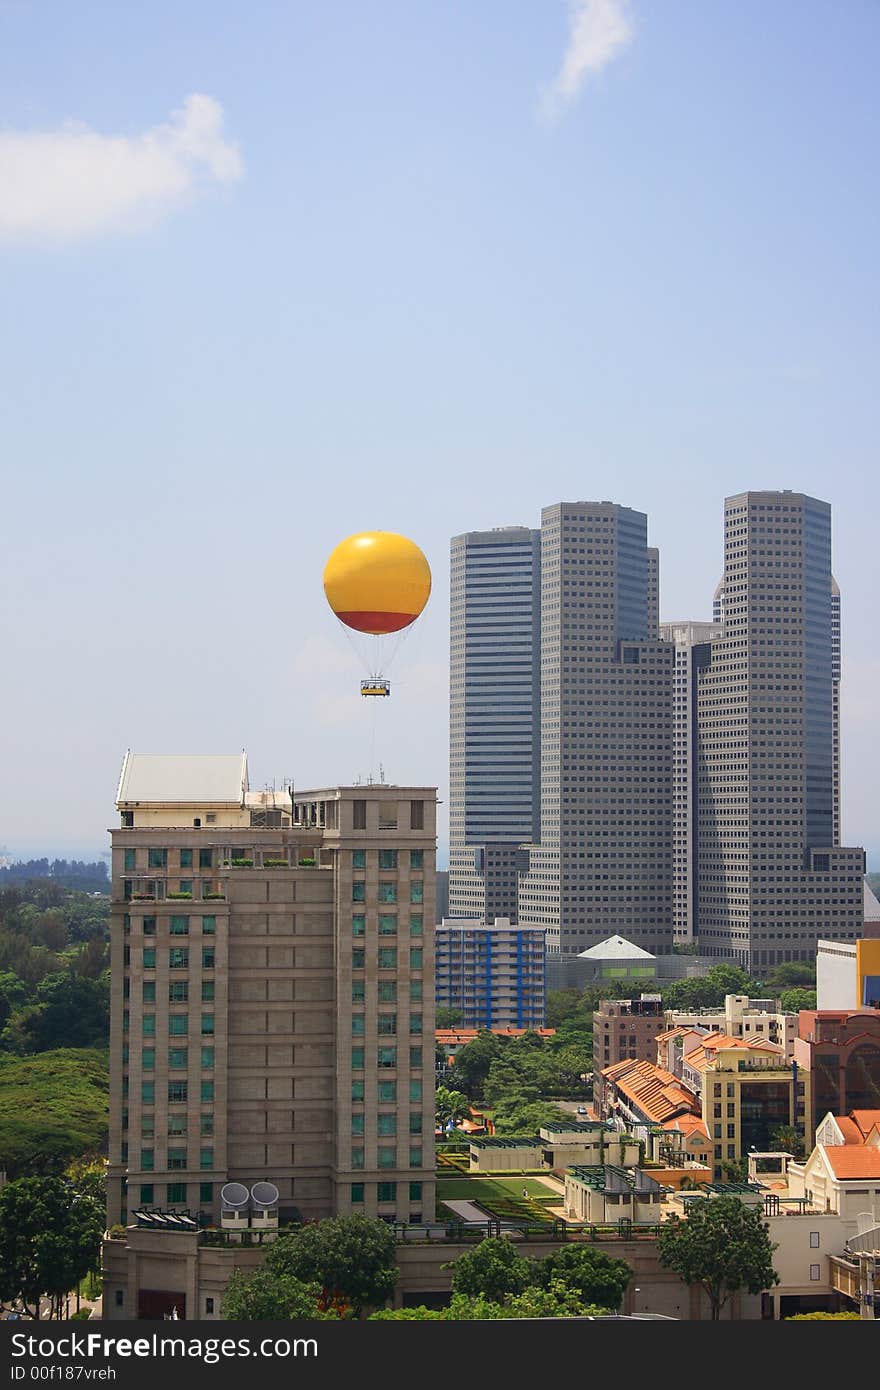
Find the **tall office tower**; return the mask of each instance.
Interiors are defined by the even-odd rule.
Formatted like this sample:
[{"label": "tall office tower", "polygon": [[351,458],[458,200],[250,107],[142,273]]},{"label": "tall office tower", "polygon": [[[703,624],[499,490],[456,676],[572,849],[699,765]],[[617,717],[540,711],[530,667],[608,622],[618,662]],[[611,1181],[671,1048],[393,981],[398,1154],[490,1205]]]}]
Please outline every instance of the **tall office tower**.
[{"label": "tall office tower", "polygon": [[657,552],[647,546],[647,516],[609,502],[552,505],[542,511],[541,714],[541,839],[530,847],[530,869],[520,877],[520,923],[544,927],[548,952],[581,950],[617,934],[655,953],[672,949],[672,697],[674,648],[658,639]]},{"label": "tall office tower", "polygon": [[833,791],[832,814],[832,842],[836,847],[841,843],[841,800],[840,757],[840,691],[841,669],[841,602],[839,586],[832,575],[831,582],[832,669],[832,769]]},{"label": "tall office tower", "polygon": [[835,699],[837,663],[833,613],[835,596],[831,568],[831,517],[828,503],[787,491],[744,493],[725,502],[725,571],[723,581],[723,635],[711,645],[710,663],[698,673],[698,927],[701,953],[736,959],[748,968],[816,957],[817,940],[862,936],[864,850],[836,845]]},{"label": "tall office tower", "polygon": [[672,643],[675,649],[673,735],[673,931],[675,944],[691,944],[695,939],[696,861],[696,698],[698,667],[709,659],[708,643],[721,636],[723,629],[721,623],[684,622],[660,624],[661,640]]},{"label": "tall office tower", "polygon": [[522,527],[508,527],[456,536],[451,543],[450,771],[449,917],[491,921],[503,916],[516,923],[518,869],[523,862],[518,846],[537,837],[540,765],[540,532]]},{"label": "tall office tower", "polygon": [[111,976],[111,1097],[108,1216],[112,1224],[147,1206],[217,1223],[225,1183],[277,1193],[281,1220],[319,1218],[355,1210],[395,1220],[434,1218],[434,953],[435,790],[374,784],[295,793],[249,792],[245,756],[170,756],[127,753],[116,798],[122,826],[112,832]]}]

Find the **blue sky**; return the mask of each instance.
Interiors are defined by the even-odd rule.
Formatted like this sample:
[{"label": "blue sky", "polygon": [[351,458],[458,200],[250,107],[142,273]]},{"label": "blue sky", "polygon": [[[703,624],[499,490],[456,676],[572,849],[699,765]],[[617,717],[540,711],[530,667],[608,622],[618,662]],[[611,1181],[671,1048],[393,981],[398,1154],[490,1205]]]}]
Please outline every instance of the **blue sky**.
[{"label": "blue sky", "polygon": [[[309,3],[114,3],[0,0],[0,651],[0,843],[15,848],[103,845],[123,751],[248,751],[254,785],[291,775],[301,787],[365,777],[380,760],[388,780],[436,783],[447,797],[448,538],[468,529],[539,522],[542,505],[604,497],[648,512],[650,540],[661,548],[661,616],[707,618],[722,565],[723,496],[749,488],[790,487],[830,500],[843,609],[844,837],[879,858],[876,621],[878,513],[878,147],[880,6],[872,0],[708,3],[703,0],[472,0]],[[322,566],[338,540],[360,529],[400,530],[420,543],[435,573],[432,600],[395,660],[393,699],[370,711],[356,694],[361,669],[323,600]]]}]

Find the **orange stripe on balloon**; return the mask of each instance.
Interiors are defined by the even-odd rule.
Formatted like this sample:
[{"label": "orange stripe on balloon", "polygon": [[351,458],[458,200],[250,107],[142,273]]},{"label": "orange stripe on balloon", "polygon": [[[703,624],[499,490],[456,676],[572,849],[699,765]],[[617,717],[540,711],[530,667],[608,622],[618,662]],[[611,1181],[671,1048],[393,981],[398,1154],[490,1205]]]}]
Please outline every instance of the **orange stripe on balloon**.
[{"label": "orange stripe on balloon", "polygon": [[346,625],[356,630],[375,635],[390,633],[401,630],[416,620],[417,614],[360,610],[362,611],[337,611],[337,617]]}]

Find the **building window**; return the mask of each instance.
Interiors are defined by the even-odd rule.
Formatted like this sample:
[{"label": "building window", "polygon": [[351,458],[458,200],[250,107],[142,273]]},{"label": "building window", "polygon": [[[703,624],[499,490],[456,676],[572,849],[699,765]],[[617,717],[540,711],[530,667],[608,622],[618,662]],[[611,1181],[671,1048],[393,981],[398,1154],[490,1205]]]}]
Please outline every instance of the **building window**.
[{"label": "building window", "polygon": [[[180,1170],[187,1168],[187,1154],[186,1149],[169,1147],[167,1165],[169,1170]],[[174,1198],[169,1200],[185,1200],[185,1196],[182,1198]]]},{"label": "building window", "polygon": [[421,904],[423,901],[423,882],[420,880],[413,880],[410,884],[410,902],[413,904]]},{"label": "building window", "polygon": [[187,1185],[184,1183],[168,1183],[167,1190],[167,1201],[170,1203],[185,1203],[187,1199]]},{"label": "building window", "polygon": [[351,1184],[351,1200],[352,1204],[360,1204],[364,1202],[364,1197],[365,1187],[364,1183],[360,1182]]},{"label": "building window", "polygon": [[215,950],[213,946],[206,946],[202,948],[202,967],[205,969],[213,969],[215,964]]},{"label": "building window", "polygon": [[409,1030],[412,1035],[419,1035],[422,1031],[422,1021],[423,1017],[421,1013],[410,1013],[410,1026]]},{"label": "building window", "polygon": [[151,1148],[142,1148],[141,1155],[140,1167],[142,1171],[152,1171],[154,1168],[154,1150]]},{"label": "building window", "polygon": [[352,803],[353,829],[366,829],[366,799],[354,799]]},{"label": "building window", "polygon": [[381,1003],[396,1003],[397,997],[397,982],[394,980],[383,980],[378,982],[378,1001]]},{"label": "building window", "polygon": [[156,963],[156,947],[146,948],[143,949],[143,969],[155,969]]},{"label": "building window", "polygon": [[353,1147],[351,1151],[351,1165],[354,1170],[362,1169],[365,1167],[364,1156],[365,1152],[363,1147]]},{"label": "building window", "polygon": [[413,830],[424,830],[424,802],[420,800],[413,800],[410,804],[410,828]]},{"label": "building window", "polygon": [[363,1113],[353,1113],[351,1119],[351,1135],[357,1137],[363,1137],[365,1130],[365,1118]]},{"label": "building window", "polygon": [[174,1013],[169,1015],[168,1020],[168,1028],[170,1036],[186,1036],[188,1031],[188,1015],[184,1013]]},{"label": "building window", "polygon": [[423,868],[423,850],[410,850],[410,868],[420,870]]},{"label": "building window", "polygon": [[213,1080],[202,1080],[200,1087],[200,1098],[202,1102],[213,1102],[214,1098],[214,1084]]},{"label": "building window", "polygon": [[396,903],[397,899],[397,886],[396,882],[386,881],[380,881],[378,888],[378,901],[381,903]]},{"label": "building window", "polygon": [[421,1135],[422,1131],[422,1116],[420,1112],[410,1112],[409,1119],[409,1133],[412,1135]]},{"label": "building window", "polygon": [[352,980],[351,991],[351,998],[353,1003],[363,1003],[365,1000],[365,980]]},{"label": "building window", "polygon": [[413,969],[422,969],[423,955],[422,948],[410,948],[410,967]]},{"label": "building window", "polygon": [[[199,1186],[199,1199],[200,1203],[212,1204],[213,1200],[213,1184],[210,1182],[201,1182]],[[208,1300],[210,1304],[214,1301]],[[209,1311],[213,1311],[212,1307]]]},{"label": "building window", "polygon": [[[124,1294],[123,1290],[116,1290],[114,1295],[115,1299],[115,1306],[120,1307],[124,1306]],[[123,815],[128,814],[134,814],[132,813],[123,813]]]},{"label": "building window", "polygon": [[396,1103],[397,1099],[397,1084],[395,1080],[379,1080],[377,1086],[377,1096],[379,1103]]},{"label": "building window", "polygon": [[423,1067],[423,1050],[421,1046],[412,1046],[409,1051],[410,1053],[410,1067],[414,1069]]},{"label": "building window", "polygon": [[397,868],[398,858],[396,849],[380,849],[379,852],[378,866],[380,870],[393,870]]},{"label": "building window", "polygon": [[817,1231],[811,1231],[809,1234],[809,1244],[811,1248],[819,1248],[820,1242],[820,1233]]},{"label": "building window", "polygon": [[205,1170],[209,1170],[213,1168],[214,1164],[214,1153],[213,1148],[202,1148],[200,1151],[200,1169]]},{"label": "building window", "polygon": [[148,848],[148,868],[153,869],[165,869],[167,866],[167,850],[158,848]]},{"label": "building window", "polygon": [[423,934],[423,916],[420,912],[419,914],[411,914],[410,919],[410,933],[411,937],[421,937]]},{"label": "building window", "polygon": [[203,934],[215,934],[216,930],[216,917],[213,915],[207,915],[202,918],[202,928]]},{"label": "building window", "polygon": [[215,982],[212,980],[203,980],[201,987],[201,998],[203,1002],[213,1002],[215,998]]},{"label": "building window", "polygon": [[155,1049],[152,1047],[144,1047],[141,1054],[142,1060],[142,1069],[146,1071],[150,1071],[155,1069]]},{"label": "building window", "polygon": [[174,947],[169,949],[169,968],[174,969],[181,969],[188,968],[189,958],[189,952],[187,947]]},{"label": "building window", "polygon": [[142,1205],[147,1204],[152,1204],[154,1200],[154,1187],[151,1182],[150,1184],[140,1184],[140,1202]]},{"label": "building window", "polygon": [[365,1083],[363,1079],[353,1079],[351,1085],[351,1096],[352,1102],[357,1103],[363,1102],[365,1098]]},{"label": "building window", "polygon": [[365,914],[354,914],[352,917],[352,935],[355,937],[361,937],[365,936]]},{"label": "building window", "polygon": [[395,1136],[397,1131],[396,1124],[396,1112],[380,1112],[377,1117],[377,1134],[382,1137],[386,1137]]},{"label": "building window", "polygon": [[200,1064],[203,1069],[213,1069],[214,1065],[214,1046],[202,1046]]},{"label": "building window", "polygon": [[200,848],[199,853],[199,869],[213,868],[213,851],[209,848]]},{"label": "building window", "polygon": [[142,1104],[153,1104],[155,1099],[155,1083],[151,1081],[142,1081],[141,1086],[141,1100]]},{"label": "building window", "polygon": [[181,848],[179,851],[179,867],[182,869],[187,868],[191,868],[193,864],[193,853],[192,849]]},{"label": "building window", "polygon": [[820,1268],[820,1264],[810,1264],[810,1281],[819,1281],[821,1276]]},{"label": "building window", "polygon": [[170,1002],[188,1002],[188,981],[183,981],[173,981],[169,983],[169,993],[168,997]]},{"label": "building window", "polygon": [[351,1032],[353,1037],[361,1037],[365,1035],[365,1014],[356,1013],[351,1016]]},{"label": "building window", "polygon": [[411,1079],[409,1085],[409,1098],[411,1102],[420,1102],[422,1099],[422,1079]]},{"label": "building window", "polygon": [[397,931],[398,920],[396,914],[380,914],[378,921],[378,934],[381,936],[396,935]]},{"label": "building window", "polygon": [[412,1002],[422,1002],[422,980],[417,978],[411,980],[410,987],[410,997]]},{"label": "building window", "polygon": [[179,1070],[188,1068],[188,1047],[169,1048],[168,1064],[170,1069]]},{"label": "building window", "polygon": [[396,947],[379,947],[377,955],[378,968],[383,969],[396,969],[397,963],[397,954]]},{"label": "building window", "polygon": [[377,1048],[377,1066],[381,1069],[388,1069],[396,1067],[396,1047],[390,1046]]},{"label": "building window", "polygon": [[155,1002],[156,996],[156,984],[153,979],[152,981],[144,981],[142,985],[142,1000],[144,1003],[149,1002]]},{"label": "building window", "polygon": [[411,1202],[421,1201],[422,1199],[423,1184],[419,1181],[409,1183],[409,1197]]},{"label": "building window", "polygon": [[126,848],[124,851],[124,870],[128,871],[132,871],[136,869],[135,850],[132,848]]},{"label": "building window", "polygon": [[366,888],[365,881],[361,880],[355,880],[352,884],[352,901],[360,903],[365,902],[366,898]]},{"label": "building window", "polygon": [[201,1034],[204,1036],[212,1036],[214,1033],[214,1021],[215,1017],[213,1013],[202,1013],[201,1018]]},{"label": "building window", "polygon": [[412,1168],[418,1168],[422,1166],[423,1160],[423,1152],[421,1146],[411,1146],[409,1150],[409,1166]]},{"label": "building window", "polygon": [[181,1103],[186,1103],[188,1098],[188,1085],[187,1081],[176,1080],[168,1082],[168,1102],[172,1104]]},{"label": "building window", "polygon": [[361,948],[353,948],[352,953],[352,970],[359,970],[365,968],[365,951]]},{"label": "building window", "polygon": [[363,1071],[365,1064],[365,1050],[363,1046],[357,1046],[352,1048],[351,1053],[351,1069],[354,1071]]},{"label": "building window", "polygon": [[155,1036],[156,1026],[156,1018],[155,1014],[152,1013],[143,1015],[142,1020],[142,1030],[143,1036]]},{"label": "building window", "polygon": [[378,1015],[378,1026],[377,1030],[379,1036],[395,1036],[397,1031],[397,1025],[396,1015],[392,1013],[383,1013]]},{"label": "building window", "polygon": [[203,1136],[213,1136],[214,1132],[214,1118],[212,1114],[202,1114],[200,1117],[200,1134]]},{"label": "building window", "polygon": [[169,935],[183,936],[189,934],[189,916],[183,916],[175,915],[170,917],[169,926]]},{"label": "building window", "polygon": [[395,1168],[397,1161],[396,1147],[392,1145],[379,1145],[377,1148],[377,1166],[379,1169],[388,1168]]}]

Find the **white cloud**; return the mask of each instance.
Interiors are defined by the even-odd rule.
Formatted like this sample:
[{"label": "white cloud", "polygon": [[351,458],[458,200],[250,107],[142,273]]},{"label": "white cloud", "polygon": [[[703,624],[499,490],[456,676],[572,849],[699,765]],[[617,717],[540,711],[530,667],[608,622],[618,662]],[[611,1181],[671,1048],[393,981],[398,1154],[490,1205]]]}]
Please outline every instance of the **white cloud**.
[{"label": "white cloud", "polygon": [[223,108],[213,97],[192,93],[166,123],[134,136],[105,136],[80,123],[68,122],[55,131],[0,131],[0,239],[25,242],[70,241],[119,230],[128,230],[152,224],[209,183],[230,183],[242,177],[243,163],[237,146],[223,137]]},{"label": "white cloud", "polygon": [[542,92],[541,110],[546,119],[554,119],[564,106],[576,99],[587,74],[599,72],[633,40],[634,29],[630,18],[628,0],[569,0],[569,42],[559,73]]}]

